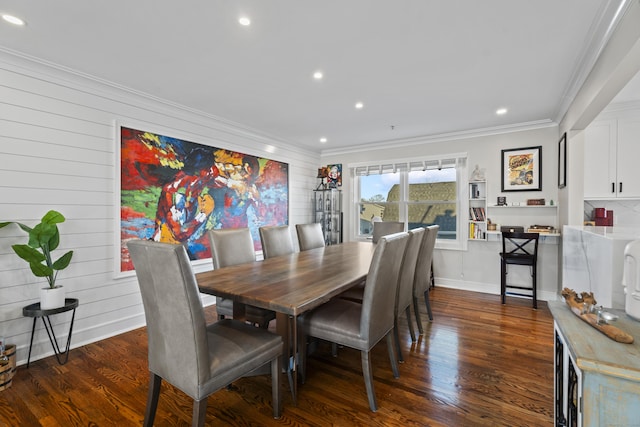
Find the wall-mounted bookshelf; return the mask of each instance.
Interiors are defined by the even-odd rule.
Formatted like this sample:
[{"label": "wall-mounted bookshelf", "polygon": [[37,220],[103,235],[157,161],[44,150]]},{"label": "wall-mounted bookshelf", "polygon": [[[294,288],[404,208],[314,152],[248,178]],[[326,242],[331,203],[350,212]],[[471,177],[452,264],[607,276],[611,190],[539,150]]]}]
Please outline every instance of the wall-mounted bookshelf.
[{"label": "wall-mounted bookshelf", "polygon": [[486,241],[487,237],[487,185],[486,181],[469,181],[469,201],[468,240],[481,240]]}]

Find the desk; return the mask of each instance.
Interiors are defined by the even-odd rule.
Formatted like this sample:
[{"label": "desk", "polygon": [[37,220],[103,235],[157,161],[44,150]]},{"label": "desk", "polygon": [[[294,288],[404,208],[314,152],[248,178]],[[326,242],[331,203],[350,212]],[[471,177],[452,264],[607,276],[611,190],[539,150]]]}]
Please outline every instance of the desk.
[{"label": "desk", "polygon": [[[31,335],[29,351],[28,355],[27,368],[29,367],[34,334],[37,318],[42,317],[44,325],[53,348],[58,363],[62,365],[68,361],[68,357],[75,315],[75,311],[79,304],[78,299],[66,298],[64,306],[53,309],[40,309],[40,303],[36,303],[23,307],[23,316],[34,317]],[[50,320],[48,316],[65,312],[73,310],[65,351],[61,351]],[[64,359],[59,358],[64,355]]]},{"label": "desk", "polygon": [[375,250],[375,245],[367,242],[348,242],[253,262],[200,273],[196,277],[200,292],[234,300],[234,319],[244,319],[245,304],[276,311],[276,331],[282,336],[285,344],[284,363],[288,368],[294,401],[297,393],[297,370],[294,361],[297,348],[297,316],[322,304],[365,279]]}]

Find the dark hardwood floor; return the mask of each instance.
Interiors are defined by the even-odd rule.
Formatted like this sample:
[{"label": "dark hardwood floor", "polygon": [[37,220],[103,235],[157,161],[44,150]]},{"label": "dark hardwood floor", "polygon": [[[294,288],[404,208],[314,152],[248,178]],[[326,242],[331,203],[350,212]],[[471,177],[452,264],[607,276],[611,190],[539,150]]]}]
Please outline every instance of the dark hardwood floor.
[{"label": "dark hardwood floor", "polygon": [[[506,305],[501,305],[499,296],[482,294],[437,287],[431,291],[434,322],[428,323],[424,305],[421,310],[426,333],[415,343],[411,343],[405,320],[401,321],[405,363],[400,365],[400,379],[393,379],[384,340],[372,351],[373,369],[379,409],[375,414],[369,410],[358,352],[343,347],[334,359],[329,345],[320,345],[317,352],[310,356],[306,383],[299,386],[298,406],[293,406],[286,377],[283,377],[284,416],[278,421],[271,417],[270,380],[268,376],[242,379],[211,396],[208,401],[207,425],[370,426],[537,426],[553,425],[553,327],[551,315],[544,301],[535,312],[529,300],[509,298]],[[67,365],[59,366],[54,356],[35,362],[29,368],[19,367],[12,387],[0,393],[0,426],[137,426],[142,424],[148,385],[146,332],[143,328],[72,350]],[[191,425],[191,400],[178,390],[163,382],[155,426]],[[216,318],[214,308],[207,308],[208,320]]]}]

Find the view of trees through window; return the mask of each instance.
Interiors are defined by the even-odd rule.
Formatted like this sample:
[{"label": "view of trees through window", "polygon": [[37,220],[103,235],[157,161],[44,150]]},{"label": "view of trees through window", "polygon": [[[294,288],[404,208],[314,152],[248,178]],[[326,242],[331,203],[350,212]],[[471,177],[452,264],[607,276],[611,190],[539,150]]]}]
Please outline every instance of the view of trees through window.
[{"label": "view of trees through window", "polygon": [[410,229],[436,224],[440,225],[439,239],[457,239],[457,176],[455,167],[422,171],[403,172],[358,176],[360,193],[359,204],[359,235],[364,236],[371,235],[374,221],[401,221],[406,223]]}]

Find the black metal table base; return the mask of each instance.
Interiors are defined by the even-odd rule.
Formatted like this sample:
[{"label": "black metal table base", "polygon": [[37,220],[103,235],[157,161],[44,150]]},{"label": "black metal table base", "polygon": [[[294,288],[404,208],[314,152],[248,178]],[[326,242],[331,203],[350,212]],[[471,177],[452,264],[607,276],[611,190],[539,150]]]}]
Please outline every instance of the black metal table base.
[{"label": "black metal table base", "polygon": [[[58,363],[63,366],[68,360],[76,309],[78,305],[78,299],[65,299],[65,306],[57,309],[45,310],[40,309],[40,303],[36,303],[23,308],[23,315],[33,317],[33,323],[30,341],[27,364],[27,368],[29,367],[36,324],[39,317],[41,317]],[[49,316],[55,314],[69,311],[73,309],[69,330],[65,349],[62,352],[52,324]]]}]

